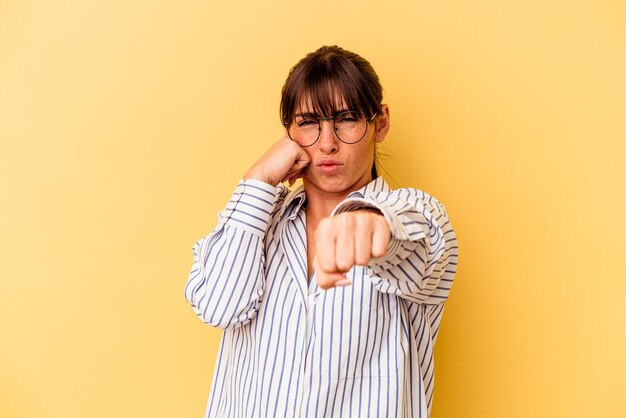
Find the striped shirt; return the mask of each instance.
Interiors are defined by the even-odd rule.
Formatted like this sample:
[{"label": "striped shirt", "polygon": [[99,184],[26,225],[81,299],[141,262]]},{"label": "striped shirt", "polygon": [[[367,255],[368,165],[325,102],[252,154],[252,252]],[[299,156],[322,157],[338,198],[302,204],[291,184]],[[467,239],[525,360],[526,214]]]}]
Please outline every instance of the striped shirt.
[{"label": "striped shirt", "polygon": [[331,217],[342,212],[371,207],[379,209],[389,223],[392,236],[386,256],[370,261],[367,266],[354,266],[346,275],[354,282],[349,286],[322,290],[314,276],[307,281],[305,194],[303,186],[291,191],[281,184],[275,187],[257,180],[241,180],[226,207],[218,214],[218,226],[192,246],[194,261],[183,293],[202,322],[224,330],[219,350],[205,417],[430,417],[434,386],[434,347],[444,308],[455,275],[458,257],[457,240],[444,206],[431,195],[414,188],[392,190],[380,176],[361,189],[353,192],[333,210]]}]

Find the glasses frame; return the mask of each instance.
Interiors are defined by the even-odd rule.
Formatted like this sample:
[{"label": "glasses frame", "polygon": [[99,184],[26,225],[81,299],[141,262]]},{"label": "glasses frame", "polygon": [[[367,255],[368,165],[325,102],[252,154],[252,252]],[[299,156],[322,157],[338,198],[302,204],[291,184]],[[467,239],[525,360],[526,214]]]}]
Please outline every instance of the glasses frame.
[{"label": "glasses frame", "polygon": [[[303,145],[297,144],[304,148],[312,146],[318,141],[321,134],[321,121],[329,120],[333,120],[333,132],[337,139],[342,142],[349,145],[358,143],[366,136],[368,129],[369,123],[379,114],[376,111],[369,119],[365,119],[366,121],[366,128],[361,138],[354,142],[347,142],[341,139],[337,133],[335,122],[338,117],[344,114],[349,113],[356,113],[360,115],[364,118],[366,117],[362,112],[349,110],[348,110],[337,113],[334,117],[321,118],[319,117],[312,117],[317,120],[318,128],[318,135],[316,139],[311,144],[307,145]],[[294,117],[289,120],[283,122],[283,124],[287,130],[287,134],[292,141],[297,142],[294,138],[292,138],[289,132],[289,124],[293,121]]]}]

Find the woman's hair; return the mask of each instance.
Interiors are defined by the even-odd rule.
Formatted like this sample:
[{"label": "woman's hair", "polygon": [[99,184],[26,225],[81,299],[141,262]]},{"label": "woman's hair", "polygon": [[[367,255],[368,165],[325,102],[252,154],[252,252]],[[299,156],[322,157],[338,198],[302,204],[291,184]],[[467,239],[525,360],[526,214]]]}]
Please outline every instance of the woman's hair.
[{"label": "woman's hair", "polygon": [[[294,115],[303,99],[308,100],[309,110],[323,117],[332,117],[334,112],[342,108],[342,99],[350,110],[356,110],[364,114],[368,119],[381,110],[382,96],[382,87],[378,77],[370,63],[365,59],[354,53],[337,46],[323,46],[315,51],[308,54],[291,69],[283,87],[280,105],[280,115],[282,123],[287,125]],[[377,178],[376,163],[372,167],[372,177]]]}]

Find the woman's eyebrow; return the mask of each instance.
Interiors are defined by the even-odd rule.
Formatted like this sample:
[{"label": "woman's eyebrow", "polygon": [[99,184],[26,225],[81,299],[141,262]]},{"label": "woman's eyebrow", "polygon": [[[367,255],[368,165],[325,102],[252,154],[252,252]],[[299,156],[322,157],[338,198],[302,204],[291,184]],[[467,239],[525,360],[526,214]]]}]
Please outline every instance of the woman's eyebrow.
[{"label": "woman's eyebrow", "polygon": [[333,116],[335,116],[343,112],[352,111],[352,109],[349,109],[343,108],[341,109],[340,109],[333,111]]},{"label": "woman's eyebrow", "polygon": [[[312,112],[304,112],[302,113],[296,113],[295,112],[294,117],[312,117],[317,118],[321,117],[316,113]],[[342,108],[343,109],[338,109],[333,111],[332,113],[333,117],[343,112],[352,111],[354,110],[350,109]]]},{"label": "woman's eyebrow", "polygon": [[302,113],[296,113],[295,112],[294,117],[317,117],[319,116],[315,113],[311,112],[306,112]]}]

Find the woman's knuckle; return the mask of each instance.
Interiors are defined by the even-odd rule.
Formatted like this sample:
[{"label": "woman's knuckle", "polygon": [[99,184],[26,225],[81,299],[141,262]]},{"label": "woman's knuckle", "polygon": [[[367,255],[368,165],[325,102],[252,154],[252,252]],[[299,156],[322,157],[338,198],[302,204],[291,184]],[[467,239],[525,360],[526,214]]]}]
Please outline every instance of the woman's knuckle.
[{"label": "woman's knuckle", "polygon": [[323,277],[318,277],[318,285],[323,289],[329,289],[332,284],[330,280],[325,276],[321,276]]},{"label": "woman's knuckle", "polygon": [[340,272],[344,272],[348,271],[351,267],[351,263],[348,261],[344,259],[337,261],[337,268]]},{"label": "woman's knuckle", "polygon": [[365,255],[361,254],[356,257],[356,264],[359,265],[366,265],[370,258]]},{"label": "woman's knuckle", "polygon": [[319,261],[319,262],[322,269],[327,272],[331,272],[335,270],[336,266],[334,260],[333,260],[329,258],[324,258]]}]

